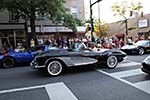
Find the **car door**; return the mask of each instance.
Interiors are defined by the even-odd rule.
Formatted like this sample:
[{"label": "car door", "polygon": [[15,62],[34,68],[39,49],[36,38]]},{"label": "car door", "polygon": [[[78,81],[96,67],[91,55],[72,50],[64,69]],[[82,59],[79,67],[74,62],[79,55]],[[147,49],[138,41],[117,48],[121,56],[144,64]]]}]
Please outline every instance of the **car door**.
[{"label": "car door", "polygon": [[22,63],[27,62],[31,62],[33,58],[31,54],[32,53],[24,52],[18,52],[13,55],[15,58],[17,62]]}]

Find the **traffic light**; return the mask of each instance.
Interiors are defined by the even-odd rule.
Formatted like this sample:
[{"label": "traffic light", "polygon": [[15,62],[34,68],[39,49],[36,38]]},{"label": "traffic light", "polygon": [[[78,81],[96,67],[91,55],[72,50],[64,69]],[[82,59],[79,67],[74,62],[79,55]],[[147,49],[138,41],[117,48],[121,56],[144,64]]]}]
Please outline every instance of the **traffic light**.
[{"label": "traffic light", "polygon": [[143,12],[141,12],[141,17],[143,17]]},{"label": "traffic light", "polygon": [[133,11],[130,11],[130,18],[133,14]]}]

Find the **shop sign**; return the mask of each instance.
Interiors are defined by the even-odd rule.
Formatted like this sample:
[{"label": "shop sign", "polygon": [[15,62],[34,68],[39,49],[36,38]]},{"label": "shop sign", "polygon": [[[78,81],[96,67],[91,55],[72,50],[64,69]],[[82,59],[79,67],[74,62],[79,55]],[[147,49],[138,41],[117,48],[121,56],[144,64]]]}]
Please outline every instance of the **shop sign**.
[{"label": "shop sign", "polygon": [[[43,32],[41,33],[48,32],[72,32],[72,30],[67,27],[61,26],[63,27],[58,26],[60,27],[55,27],[43,26],[39,26],[37,27],[36,28],[36,32]],[[85,32],[86,28],[85,26],[77,26],[76,29],[77,27],[77,32]],[[31,32],[31,27],[28,27],[28,32]]]},{"label": "shop sign", "polygon": [[138,23],[139,28],[149,27],[148,26],[148,19],[141,19],[143,20],[139,20]]},{"label": "shop sign", "polygon": [[[36,27],[36,32],[43,32],[41,33],[48,32],[72,32],[72,30],[67,27],[62,27],[64,26],[60,27],[61,26],[57,27],[51,27],[47,26],[44,26],[40,27]],[[31,32],[31,27],[28,27],[28,32]]]},{"label": "shop sign", "polygon": [[84,26],[77,26],[77,32],[85,32],[86,31],[86,27]]}]

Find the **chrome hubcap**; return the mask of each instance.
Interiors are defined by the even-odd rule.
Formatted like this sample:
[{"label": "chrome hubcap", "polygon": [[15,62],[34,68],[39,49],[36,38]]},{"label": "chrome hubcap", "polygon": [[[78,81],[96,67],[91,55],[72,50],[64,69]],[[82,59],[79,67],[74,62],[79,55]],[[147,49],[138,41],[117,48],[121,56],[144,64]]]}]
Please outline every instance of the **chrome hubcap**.
[{"label": "chrome hubcap", "polygon": [[114,56],[110,56],[107,61],[107,64],[109,68],[114,68],[116,66],[117,62],[117,58]]},{"label": "chrome hubcap", "polygon": [[62,64],[58,61],[53,61],[51,62],[50,62],[47,69],[49,74],[55,76],[61,73],[62,69]]}]

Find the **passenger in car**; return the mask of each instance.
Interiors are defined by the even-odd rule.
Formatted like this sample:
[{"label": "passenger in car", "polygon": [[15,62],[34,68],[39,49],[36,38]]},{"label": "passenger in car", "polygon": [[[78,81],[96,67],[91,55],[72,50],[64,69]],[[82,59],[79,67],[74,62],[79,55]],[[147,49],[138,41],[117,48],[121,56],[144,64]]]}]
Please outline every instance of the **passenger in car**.
[{"label": "passenger in car", "polygon": [[94,43],[90,43],[90,45],[89,49],[91,49],[91,51],[98,51],[97,48],[96,44]]}]

